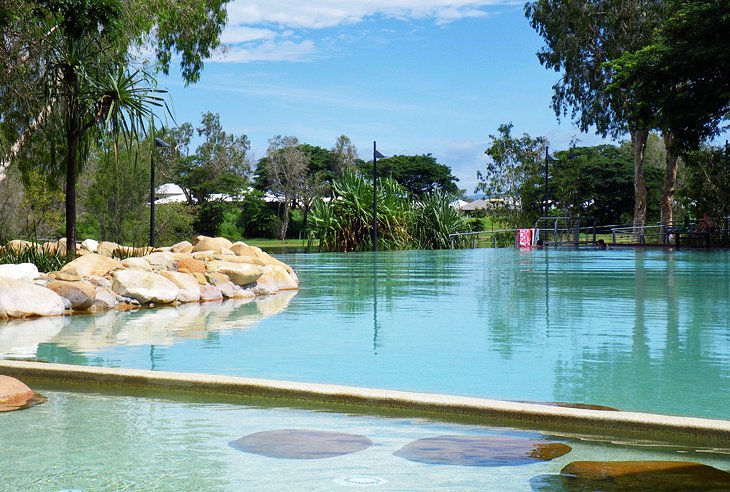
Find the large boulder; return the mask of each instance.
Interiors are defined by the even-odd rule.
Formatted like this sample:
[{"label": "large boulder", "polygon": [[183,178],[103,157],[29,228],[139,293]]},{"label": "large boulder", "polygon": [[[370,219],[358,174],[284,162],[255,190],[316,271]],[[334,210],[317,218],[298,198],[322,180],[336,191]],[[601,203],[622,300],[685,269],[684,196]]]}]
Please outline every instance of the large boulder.
[{"label": "large boulder", "polygon": [[82,277],[87,277],[92,275],[97,276],[104,276],[113,271],[125,268],[123,264],[118,260],[94,253],[77,258],[64,266],[60,271],[64,272],[68,271],[76,273]]},{"label": "large boulder", "polygon": [[207,285],[199,285],[200,295],[200,302],[207,302],[220,300],[224,298],[222,291],[217,287],[213,285],[205,284]]},{"label": "large boulder", "polygon": [[145,271],[153,271],[153,267],[149,262],[142,258],[136,257],[129,257],[120,261],[126,268]]},{"label": "large boulder", "polygon": [[80,281],[72,282],[56,280],[48,283],[45,287],[53,291],[62,297],[69,300],[72,309],[77,310],[87,310],[93,303],[96,297],[96,289],[93,284],[87,281]]},{"label": "large boulder", "polygon": [[197,236],[197,242],[193,245],[192,252],[211,251],[219,252],[223,250],[230,250],[232,243],[228,239],[221,237],[212,238],[205,236]]},{"label": "large boulder", "polygon": [[262,287],[273,293],[277,292],[280,290],[295,290],[299,288],[297,281],[282,267],[278,265],[266,265],[263,269],[263,274],[256,282],[257,287]]},{"label": "large boulder", "polygon": [[93,239],[88,238],[90,239],[83,240],[81,244],[81,248],[91,253],[96,253],[98,249],[99,245],[99,242]]},{"label": "large boulder", "polygon": [[244,286],[255,282],[260,278],[263,273],[263,268],[259,266],[247,264],[240,264],[216,260],[206,263],[206,269],[210,272],[225,274],[235,285]]},{"label": "large boulder", "polygon": [[161,275],[154,273],[135,270],[118,270],[113,273],[113,277],[112,290],[119,295],[134,299],[144,304],[152,302],[165,304],[174,302],[179,297],[179,288],[172,282]]},{"label": "large boulder", "polygon": [[108,287],[97,286],[95,289],[95,300],[89,310],[95,312],[102,312],[114,308],[118,304],[117,299],[117,294],[115,293]]},{"label": "large boulder", "polygon": [[32,316],[44,316],[63,315],[65,310],[63,299],[57,294],[51,290],[31,283],[19,280],[0,278],[0,319],[9,318],[20,318]]},{"label": "large boulder", "polygon": [[193,249],[193,245],[190,242],[186,241],[182,241],[172,246],[170,249],[173,253],[191,253]]},{"label": "large boulder", "polygon": [[249,264],[261,266],[265,266],[264,262],[258,258],[253,256],[244,256],[221,254],[215,254],[212,259],[234,263],[245,264]]},{"label": "large boulder", "polygon": [[196,278],[192,274],[186,273],[167,271],[161,271],[160,274],[161,275],[175,284],[180,290],[178,298],[179,302],[196,302],[200,300],[201,294],[200,286]]},{"label": "large boulder", "polygon": [[176,265],[178,271],[190,273],[199,273],[204,274],[206,270],[205,262],[191,257],[182,257],[177,260]]},{"label": "large boulder", "polygon": [[37,266],[31,263],[23,263],[19,264],[6,264],[0,265],[0,277],[19,280],[31,281],[39,277],[39,272]]},{"label": "large boulder", "polygon": [[33,247],[33,243],[23,240],[11,240],[5,245],[5,250],[8,251],[20,252]]},{"label": "large boulder", "polygon": [[159,269],[161,268],[168,269],[172,268],[175,258],[173,253],[169,252],[154,252],[142,257],[142,259],[146,260],[153,268]]},{"label": "large boulder", "polygon": [[119,247],[119,244],[113,242],[103,241],[98,244],[96,253],[107,257],[111,257]]}]

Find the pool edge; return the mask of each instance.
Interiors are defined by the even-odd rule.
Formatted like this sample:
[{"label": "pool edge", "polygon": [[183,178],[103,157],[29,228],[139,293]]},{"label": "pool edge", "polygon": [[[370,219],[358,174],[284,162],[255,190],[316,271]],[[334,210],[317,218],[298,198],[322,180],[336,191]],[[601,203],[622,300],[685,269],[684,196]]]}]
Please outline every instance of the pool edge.
[{"label": "pool edge", "polygon": [[659,441],[709,447],[717,446],[725,448],[730,440],[730,420],[721,420],[634,412],[591,410],[550,406],[545,404],[516,402],[436,394],[322,384],[247,378],[230,376],[82,366],[48,363],[0,360],[0,373],[23,380],[27,384],[53,385],[59,387],[79,387],[96,390],[163,390],[167,393],[193,394],[197,396],[268,399],[296,406],[300,402],[321,406],[325,409],[333,408],[369,412],[389,411],[439,419],[532,428],[548,431],[612,438]]}]

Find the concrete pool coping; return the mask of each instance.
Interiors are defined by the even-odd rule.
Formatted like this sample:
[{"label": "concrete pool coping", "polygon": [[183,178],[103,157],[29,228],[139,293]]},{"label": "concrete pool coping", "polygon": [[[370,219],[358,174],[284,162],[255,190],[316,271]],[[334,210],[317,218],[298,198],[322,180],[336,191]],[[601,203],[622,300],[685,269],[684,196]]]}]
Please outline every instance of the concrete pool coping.
[{"label": "concrete pool coping", "polygon": [[154,392],[145,396],[195,395],[197,399],[221,399],[248,402],[262,400],[281,406],[302,406],[365,413],[423,416],[446,421],[464,421],[474,423],[508,426],[611,439],[675,443],[698,446],[727,448],[730,441],[730,420],[722,420],[632,412],[582,409],[552,406],[548,404],[516,402],[469,397],[323,384],[247,378],[231,376],[83,366],[35,362],[0,360],[0,374],[17,378],[31,386],[35,384],[61,388],[109,391],[133,394],[143,391]]}]

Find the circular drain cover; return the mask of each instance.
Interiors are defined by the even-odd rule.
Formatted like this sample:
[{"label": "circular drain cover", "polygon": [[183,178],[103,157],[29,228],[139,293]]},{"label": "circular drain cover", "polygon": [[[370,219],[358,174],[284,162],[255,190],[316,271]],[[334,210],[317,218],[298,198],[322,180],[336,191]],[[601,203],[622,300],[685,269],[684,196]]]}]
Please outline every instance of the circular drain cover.
[{"label": "circular drain cover", "polygon": [[388,483],[387,480],[378,477],[364,476],[354,476],[350,477],[339,478],[334,481],[341,485],[349,486],[354,487],[362,487],[377,486],[382,485]]}]

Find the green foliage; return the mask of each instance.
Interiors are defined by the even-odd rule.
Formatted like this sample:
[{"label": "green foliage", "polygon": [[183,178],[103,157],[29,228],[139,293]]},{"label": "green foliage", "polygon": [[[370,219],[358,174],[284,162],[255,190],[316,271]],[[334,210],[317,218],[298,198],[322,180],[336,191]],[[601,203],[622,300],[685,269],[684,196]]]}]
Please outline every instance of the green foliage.
[{"label": "green foliage", "polygon": [[470,231],[469,224],[466,219],[456,208],[452,206],[453,196],[441,191],[423,194],[415,203],[415,218],[413,222],[413,234],[421,249],[448,249],[450,245],[449,235],[455,233],[461,233]]},{"label": "green foliage", "polygon": [[236,136],[225,132],[220,123],[220,115],[207,112],[202,115],[201,126],[197,130],[199,136],[203,136],[204,140],[193,155],[179,159],[175,168],[176,177],[175,182],[188,190],[199,205],[214,199],[213,195],[218,194],[237,195],[248,182],[248,175],[250,171],[250,166],[247,160],[247,153],[250,148],[250,143],[246,135]]},{"label": "green foliage", "polygon": [[[457,194],[459,190],[456,183],[458,179],[451,174],[451,169],[448,165],[439,164],[431,154],[406,156],[402,155],[379,159],[377,163],[377,171],[378,177],[390,177],[406,188],[411,194],[420,195],[434,191],[441,191],[451,194]],[[367,176],[372,176],[373,161],[361,161],[360,166],[361,171]]]},{"label": "green foliage", "polygon": [[720,122],[725,119],[730,108],[730,56],[730,5],[727,1],[705,0],[669,0],[664,2],[664,19],[647,45],[619,53],[609,65],[614,78],[612,89],[635,95],[638,104],[654,116],[654,125],[659,128],[671,130],[680,149],[695,148],[706,138],[716,135],[721,131]]},{"label": "green foliage", "polygon": [[540,178],[540,173],[544,163],[547,140],[543,137],[534,138],[525,133],[519,139],[511,135],[513,124],[501,124],[498,129],[498,135],[490,135],[491,144],[485,152],[490,158],[484,170],[477,173],[478,182],[476,191],[484,192],[489,198],[503,198],[502,204],[495,206],[495,215],[500,221],[515,227],[521,225],[532,223],[540,213],[542,204]]},{"label": "green foliage", "polygon": [[[550,166],[550,197],[561,215],[572,216],[593,217],[597,219],[599,224],[619,224],[627,222],[633,211],[633,164],[630,156],[614,145],[601,145],[593,147],[577,147],[554,154],[560,160]],[[649,194],[649,215],[656,219],[662,180],[662,171],[655,167],[647,167],[645,172]]]},{"label": "green foliage", "polygon": [[696,218],[700,217],[706,212],[717,220],[723,217],[730,217],[730,148],[724,148],[705,146],[697,150],[685,154],[685,183],[679,188],[678,198],[689,214]]},{"label": "green foliage", "polygon": [[193,225],[195,218],[194,212],[189,205],[182,203],[156,204],[156,242],[165,245],[172,245],[184,240],[189,240],[194,236]]},{"label": "green foliage", "polygon": [[39,245],[35,244],[23,247],[15,248],[5,248],[0,255],[0,264],[11,264],[30,263],[35,264],[39,271],[46,273],[59,270],[64,266],[67,261],[67,257],[57,252],[50,252]]},{"label": "green foliage", "polygon": [[[355,174],[349,174],[333,182],[333,198],[329,203],[322,200],[316,200],[309,215],[310,237],[319,241],[320,249],[324,251],[365,251],[372,250],[373,242],[373,186],[371,181]],[[384,178],[378,181],[377,197],[378,249],[383,250],[407,249],[415,244],[409,230],[409,224],[413,216],[406,190],[393,179]]]},{"label": "green foliage", "polygon": [[280,225],[276,215],[275,204],[264,201],[264,193],[258,190],[254,190],[244,194],[241,204],[241,210],[236,223],[242,235],[247,238],[275,238]]},{"label": "green foliage", "polygon": [[211,237],[215,237],[219,235],[219,231],[224,219],[226,204],[222,202],[212,201],[214,202],[204,202],[195,206],[195,219],[192,225],[195,232],[199,234]]}]

